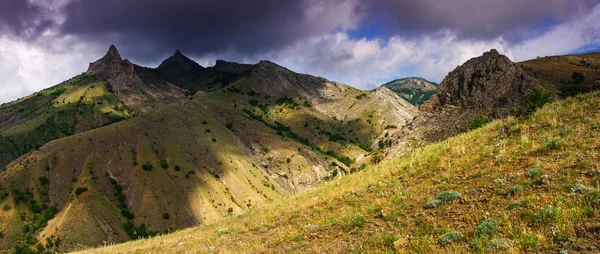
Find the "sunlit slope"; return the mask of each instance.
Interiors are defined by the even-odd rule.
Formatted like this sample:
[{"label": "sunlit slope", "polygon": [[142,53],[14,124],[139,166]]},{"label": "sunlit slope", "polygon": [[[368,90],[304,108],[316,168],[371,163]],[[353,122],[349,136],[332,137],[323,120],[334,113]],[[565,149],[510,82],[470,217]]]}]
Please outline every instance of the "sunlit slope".
[{"label": "sunlit slope", "polygon": [[96,75],[82,74],[57,85],[16,101],[4,104],[0,108],[0,169],[19,156],[52,140],[95,128],[125,119],[130,116],[133,112],[125,107],[117,98],[104,79]]},{"label": "sunlit slope", "polygon": [[597,134],[600,127],[600,94],[593,93],[579,96],[545,106],[525,121],[513,118],[493,122],[484,127],[417,150],[295,196],[220,222],[150,239],[86,251],[86,253],[131,253],[191,251],[204,252],[236,252],[255,253],[310,252],[314,253],[363,252],[377,253],[398,251],[427,253],[444,252],[458,253],[521,252],[595,252],[599,243],[597,237],[600,191],[598,178],[600,138]]},{"label": "sunlit slope", "polygon": [[594,52],[592,53],[571,55],[538,57],[538,58],[519,63],[524,67],[541,82],[552,86],[564,96],[571,96],[579,93],[583,93],[595,89],[600,89],[600,52]]}]

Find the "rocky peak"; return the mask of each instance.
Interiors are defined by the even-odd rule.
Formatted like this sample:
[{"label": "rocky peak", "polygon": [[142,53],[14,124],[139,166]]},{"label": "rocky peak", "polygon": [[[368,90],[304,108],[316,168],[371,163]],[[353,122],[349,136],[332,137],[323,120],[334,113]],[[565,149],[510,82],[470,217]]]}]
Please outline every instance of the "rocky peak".
[{"label": "rocky peak", "polygon": [[[176,50],[176,52],[170,57],[164,60],[157,68],[160,72],[167,71],[166,69],[175,69],[181,68],[187,70],[185,71],[199,72],[204,68],[193,60],[182,54],[180,50]],[[171,71],[177,71],[173,70]]]},{"label": "rocky peak", "polygon": [[241,64],[233,62],[229,62],[222,60],[217,60],[215,65],[214,67],[215,71],[220,72],[225,72],[229,73],[240,74],[248,72],[252,70],[253,66],[254,65],[248,64]]},{"label": "rocky peak", "polygon": [[521,103],[525,93],[535,88],[542,88],[539,82],[507,57],[492,49],[481,56],[473,58],[449,73],[436,90],[436,94],[421,107],[419,114],[414,120],[413,125],[417,132],[421,132],[422,138],[430,141],[441,140],[456,134],[458,130],[463,128],[476,116],[481,115],[491,119],[506,117],[510,114],[510,110]]}]

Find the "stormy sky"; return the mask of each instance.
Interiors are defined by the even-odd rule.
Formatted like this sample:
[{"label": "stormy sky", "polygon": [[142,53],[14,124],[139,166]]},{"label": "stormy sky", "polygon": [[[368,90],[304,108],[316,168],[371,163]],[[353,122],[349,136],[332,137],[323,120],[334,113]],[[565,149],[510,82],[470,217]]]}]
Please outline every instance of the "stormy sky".
[{"label": "stormy sky", "polygon": [[451,70],[465,61],[494,47],[516,62],[541,56],[594,51],[600,50],[600,0],[252,0],[0,0],[0,103],[10,101],[58,83],[86,70],[89,63],[101,57],[111,44],[115,44],[123,57],[141,65],[154,67],[178,49],[204,66],[211,66],[218,59],[248,63],[254,63],[262,59],[274,61],[295,71],[321,76],[364,89],[371,89],[396,77],[419,76],[438,82]]}]

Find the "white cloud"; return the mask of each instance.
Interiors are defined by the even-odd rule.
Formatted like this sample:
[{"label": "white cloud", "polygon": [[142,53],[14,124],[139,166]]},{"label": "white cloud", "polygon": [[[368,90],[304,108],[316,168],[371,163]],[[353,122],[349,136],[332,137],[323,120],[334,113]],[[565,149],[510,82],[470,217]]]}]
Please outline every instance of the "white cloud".
[{"label": "white cloud", "polygon": [[[77,42],[69,38],[57,38],[41,37],[40,41],[28,43],[21,40],[6,36],[0,37],[0,103],[11,101],[59,83],[74,76],[86,71],[88,66],[88,63],[98,58],[98,49]],[[50,47],[43,46],[47,44],[53,44]]]},{"label": "white cloud", "polygon": [[577,19],[556,26],[543,35],[527,40],[512,49],[517,61],[520,61],[534,58],[538,56],[542,56],[566,54],[591,44],[600,44],[600,5],[597,5],[589,14]]}]

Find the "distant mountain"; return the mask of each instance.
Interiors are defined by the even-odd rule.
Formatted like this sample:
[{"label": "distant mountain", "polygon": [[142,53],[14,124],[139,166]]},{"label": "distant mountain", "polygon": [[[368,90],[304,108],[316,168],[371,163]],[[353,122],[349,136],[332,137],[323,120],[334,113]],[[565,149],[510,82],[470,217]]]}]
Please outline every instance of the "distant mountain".
[{"label": "distant mountain", "polygon": [[426,101],[435,93],[435,89],[438,85],[437,83],[426,80],[422,78],[416,77],[407,77],[409,78],[397,79],[381,85],[397,93],[404,99],[416,106],[422,104]]},{"label": "distant mountain", "polygon": [[[43,135],[36,146],[14,151],[9,145],[6,151],[15,155],[0,173],[0,206],[11,207],[0,213],[0,223],[3,227],[0,250],[19,246],[32,249],[39,242],[44,243],[48,251],[64,251],[85,246],[97,246],[109,242],[115,243],[215,221],[221,218],[239,214],[285,196],[305,190],[363,168],[372,162],[363,159],[373,150],[377,150],[376,138],[395,128],[401,128],[416,115],[418,109],[386,88],[364,91],[318,77],[296,73],[267,60],[247,65],[218,60],[214,67],[203,68],[179,52],[165,61],[156,69],[141,67],[121,58],[116,48],[112,45],[106,55],[89,66],[88,72],[80,77],[32,96],[33,103],[26,99],[10,103],[0,108],[0,115],[6,116],[0,124],[10,130],[2,140],[13,140],[12,129],[22,123],[43,123],[47,115],[64,115],[75,118],[68,128],[87,122],[95,124],[56,135]],[[113,123],[102,119],[118,113],[128,120]],[[40,126],[32,125],[23,135],[33,135]],[[79,105],[68,112],[70,105]]]}]

